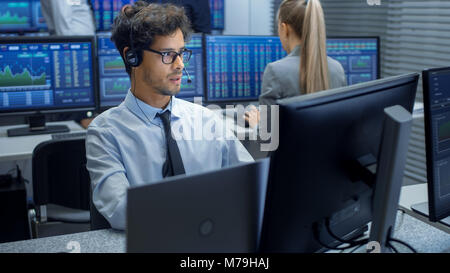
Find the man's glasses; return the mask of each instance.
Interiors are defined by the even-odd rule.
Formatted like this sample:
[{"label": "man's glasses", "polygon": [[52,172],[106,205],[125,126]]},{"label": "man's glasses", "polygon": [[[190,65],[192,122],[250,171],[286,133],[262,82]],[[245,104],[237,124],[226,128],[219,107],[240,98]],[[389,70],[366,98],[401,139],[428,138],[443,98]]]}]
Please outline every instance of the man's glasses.
[{"label": "man's glasses", "polygon": [[180,51],[179,53],[174,51],[162,52],[158,51],[148,48],[144,49],[144,50],[156,53],[162,56],[162,62],[165,64],[170,64],[174,63],[177,57],[180,56],[183,62],[186,63],[189,61],[192,54],[191,50],[185,48]]}]

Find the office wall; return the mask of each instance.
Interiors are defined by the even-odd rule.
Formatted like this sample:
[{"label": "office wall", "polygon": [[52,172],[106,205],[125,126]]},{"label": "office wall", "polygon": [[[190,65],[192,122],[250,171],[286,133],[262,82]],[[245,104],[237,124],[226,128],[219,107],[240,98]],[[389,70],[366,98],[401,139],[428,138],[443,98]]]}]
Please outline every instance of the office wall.
[{"label": "office wall", "polygon": [[[321,0],[324,9],[328,35],[375,35],[381,37],[381,73],[382,77],[420,71],[426,68],[450,65],[450,34],[449,30],[450,22],[450,1],[446,0],[388,0],[380,0],[380,5],[369,5],[366,0],[357,1],[351,0],[336,1],[332,0]],[[422,101],[422,90],[420,82],[416,100]]]},{"label": "office wall", "polygon": [[[345,36],[370,35],[381,36],[381,76],[385,77],[412,72],[419,72],[426,68],[446,66],[450,66],[450,0],[380,0],[378,5],[369,5],[367,0],[343,0],[339,1],[331,0],[321,0],[324,10],[328,35],[337,36],[341,35]],[[426,182],[426,167],[423,118],[414,120],[408,154],[405,176],[415,182]],[[415,101],[422,102],[423,98],[422,91],[422,83],[420,80]]]},{"label": "office wall", "polygon": [[272,35],[272,5],[271,0],[225,0],[225,28],[223,32],[224,35]]}]

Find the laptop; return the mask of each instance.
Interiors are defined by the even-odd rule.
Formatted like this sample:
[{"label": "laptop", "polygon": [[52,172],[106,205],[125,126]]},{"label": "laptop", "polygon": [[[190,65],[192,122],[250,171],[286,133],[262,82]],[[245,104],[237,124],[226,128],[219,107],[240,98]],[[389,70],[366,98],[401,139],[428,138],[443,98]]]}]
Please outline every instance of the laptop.
[{"label": "laptop", "polygon": [[158,183],[128,189],[127,202],[127,219],[126,238],[127,252],[139,253],[257,253],[262,225],[270,158],[265,158],[255,162],[242,164],[213,171],[189,176],[183,175],[168,178]]}]

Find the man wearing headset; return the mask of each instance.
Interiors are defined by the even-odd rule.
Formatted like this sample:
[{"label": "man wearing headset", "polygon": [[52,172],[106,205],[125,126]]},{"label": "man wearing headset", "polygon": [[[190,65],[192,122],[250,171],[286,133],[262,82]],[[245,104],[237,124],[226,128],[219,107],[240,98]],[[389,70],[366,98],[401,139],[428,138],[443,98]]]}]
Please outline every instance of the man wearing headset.
[{"label": "man wearing headset", "polygon": [[123,103],[97,116],[89,127],[86,141],[87,165],[91,179],[94,205],[115,229],[125,229],[126,191],[128,187],[157,182],[168,176],[194,173],[217,169],[242,162],[249,162],[254,160],[232,132],[224,129],[224,124],[220,118],[211,111],[199,105],[178,99],[174,96],[180,91],[181,79],[184,63],[189,60],[191,53],[185,46],[185,39],[191,33],[189,21],[182,8],[173,5],[150,4],[140,1],[131,6],[126,6],[115,20],[112,32],[112,39],[121,54],[131,81],[131,87]]}]

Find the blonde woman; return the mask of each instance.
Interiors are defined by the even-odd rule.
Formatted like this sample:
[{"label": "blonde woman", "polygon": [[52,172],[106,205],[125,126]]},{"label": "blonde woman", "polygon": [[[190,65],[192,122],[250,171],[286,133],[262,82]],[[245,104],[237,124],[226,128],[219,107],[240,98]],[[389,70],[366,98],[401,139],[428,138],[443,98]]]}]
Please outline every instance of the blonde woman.
[{"label": "blonde woman", "polygon": [[[340,63],[326,55],[326,34],[323,10],[319,0],[284,0],[281,4],[278,11],[278,32],[283,48],[289,54],[284,58],[272,63],[268,64],[264,72],[262,87],[262,92],[259,98],[259,105],[273,105],[279,99],[345,86],[347,85],[344,69]],[[255,108],[251,111],[246,113],[245,118],[251,127],[255,127],[259,120],[259,111]]]}]

